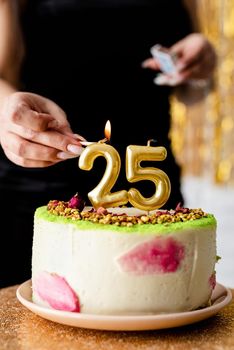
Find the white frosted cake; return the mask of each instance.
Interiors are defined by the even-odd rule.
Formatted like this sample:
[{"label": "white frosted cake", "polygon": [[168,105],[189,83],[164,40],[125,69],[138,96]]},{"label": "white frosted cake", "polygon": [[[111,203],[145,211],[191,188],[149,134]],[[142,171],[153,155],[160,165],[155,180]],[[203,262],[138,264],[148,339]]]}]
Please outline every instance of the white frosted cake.
[{"label": "white frosted cake", "polygon": [[167,313],[193,310],[208,305],[215,282],[216,244],[216,221],[213,215],[204,213],[201,209],[190,209],[178,207],[174,210],[166,211],[143,212],[133,208],[110,208],[106,210],[102,208],[96,211],[90,207],[80,211],[72,202],[50,201],[48,205],[37,209],[35,213],[32,265],[32,279],[33,301],[38,304],[55,309],[94,314],[132,314]]}]

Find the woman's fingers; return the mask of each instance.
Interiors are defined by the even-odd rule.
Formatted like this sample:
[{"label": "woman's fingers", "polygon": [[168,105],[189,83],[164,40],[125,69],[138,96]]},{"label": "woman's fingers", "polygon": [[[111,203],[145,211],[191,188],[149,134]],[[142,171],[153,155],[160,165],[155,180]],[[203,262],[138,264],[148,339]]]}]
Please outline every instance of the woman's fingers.
[{"label": "woman's fingers", "polygon": [[32,168],[42,168],[51,166],[55,164],[55,162],[44,161],[27,159],[21,157],[16,155],[16,154],[7,149],[4,149],[4,151],[9,160],[11,160],[13,163],[23,167]]},{"label": "woman's fingers", "polygon": [[21,103],[14,107],[9,114],[9,121],[14,124],[16,124],[35,131],[42,131],[47,129],[50,122],[51,123],[54,119],[51,115],[44,113],[40,113],[35,111],[28,108],[28,106],[23,103]]},{"label": "woman's fingers", "polygon": [[177,77],[178,83],[181,83],[186,81],[190,79],[196,79],[198,80],[203,79],[208,79],[211,75],[214,68],[213,64],[211,63],[213,62],[212,58],[210,54],[207,54],[200,60],[194,62],[190,65],[186,67],[182,70],[177,73]]},{"label": "woman's fingers", "polygon": [[38,133],[34,136],[33,141],[40,144],[48,146],[57,150],[58,151],[59,150],[65,152],[70,152],[75,155],[80,155],[83,150],[82,146],[80,145],[79,141],[73,138],[62,134],[58,132],[53,130],[49,130],[44,132]]},{"label": "woman's fingers", "polygon": [[214,49],[210,42],[201,34],[191,34],[186,37],[172,46],[170,50],[173,54],[177,56],[177,63],[178,73],[187,78],[197,79],[205,79],[210,77],[216,65],[216,54]]},{"label": "woman's fingers", "polygon": [[160,69],[160,65],[156,60],[155,58],[150,58],[146,59],[146,60],[142,62],[141,66],[143,67],[141,68],[148,68],[154,70],[158,70]]},{"label": "woman's fingers", "polygon": [[3,147],[4,145],[4,149],[10,152],[16,156],[23,159],[38,161],[56,162],[60,159],[57,156],[58,152],[59,151],[53,148],[31,142],[19,136],[12,133],[7,133],[7,142],[3,137],[2,142]]},{"label": "woman's fingers", "polygon": [[[6,134],[7,140],[3,137],[1,141],[6,154],[11,154],[11,161],[13,156],[18,159],[17,164],[24,166],[24,164],[29,164],[28,160],[30,160],[30,164],[32,165],[32,162],[35,162],[35,167],[38,162],[43,162],[40,164],[49,163],[56,163],[59,161],[76,157],[77,155],[73,154],[69,152],[60,152],[56,149],[43,145],[31,142],[13,133],[10,132]],[[48,166],[52,164],[48,164]]]},{"label": "woman's fingers", "polygon": [[[176,43],[168,50],[176,59],[176,65],[177,71],[171,74],[160,74],[155,78],[154,82],[158,85],[168,85],[175,86],[184,83],[189,82],[189,80],[206,80],[211,77],[216,65],[217,61],[217,56],[214,48],[211,43],[207,40],[205,36],[199,33],[194,33],[187,36]],[[151,58],[143,61],[142,67],[149,68],[155,70],[161,69],[155,59]]]},{"label": "woman's fingers", "polygon": [[35,131],[43,131],[49,128],[63,130],[67,132],[72,132],[68,121],[65,112],[56,104],[52,101],[48,99],[38,95],[30,93],[25,93],[19,92],[13,94],[8,97],[4,106],[3,113],[4,119],[9,123],[16,124],[26,128],[30,128]]},{"label": "woman's fingers", "polygon": [[83,149],[79,141],[85,139],[78,134],[74,135],[71,129],[65,113],[59,106],[52,101],[36,94],[18,92],[11,95],[6,101],[0,116],[1,120],[0,139],[2,147],[6,155],[16,164],[27,167],[40,167],[49,166],[62,160],[76,157],[80,155]]},{"label": "woman's fingers", "polygon": [[[7,131],[11,133],[19,136],[23,139],[30,141],[34,143],[50,147],[56,151],[71,152],[73,156],[76,155],[80,155],[83,149],[80,144],[80,139],[73,136],[73,134],[66,135],[54,130],[49,130],[41,132],[36,132],[31,130],[31,129],[16,125],[11,125]],[[7,143],[11,142],[7,139]]]},{"label": "woman's fingers", "polygon": [[170,52],[177,57],[178,62],[181,65],[187,66],[191,64],[196,61],[200,60],[203,55],[207,49],[208,43],[201,34],[191,34],[173,45],[170,49]]},{"label": "woman's fingers", "polygon": [[75,133],[75,134],[72,132],[61,130],[59,130],[59,132],[70,137],[71,137],[76,140],[81,141],[87,141],[84,137],[79,134]]}]

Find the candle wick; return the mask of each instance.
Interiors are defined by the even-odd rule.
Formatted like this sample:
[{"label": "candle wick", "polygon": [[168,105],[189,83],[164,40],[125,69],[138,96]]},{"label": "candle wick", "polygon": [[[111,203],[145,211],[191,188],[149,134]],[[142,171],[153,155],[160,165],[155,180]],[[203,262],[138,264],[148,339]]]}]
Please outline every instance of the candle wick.
[{"label": "candle wick", "polygon": [[150,146],[152,142],[155,143],[159,142],[155,139],[149,139],[147,142],[147,146]]},{"label": "candle wick", "polygon": [[98,141],[98,143],[107,143],[105,142],[109,141],[106,137],[105,138]]},{"label": "candle wick", "polygon": [[150,146],[152,141],[152,139],[151,139],[147,141],[147,146]]}]

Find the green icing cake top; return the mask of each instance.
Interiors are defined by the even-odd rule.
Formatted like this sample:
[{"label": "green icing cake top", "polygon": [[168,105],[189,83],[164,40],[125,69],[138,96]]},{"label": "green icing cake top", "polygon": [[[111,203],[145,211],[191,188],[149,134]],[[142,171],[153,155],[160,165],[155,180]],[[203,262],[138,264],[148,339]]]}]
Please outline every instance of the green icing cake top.
[{"label": "green icing cake top", "polygon": [[179,231],[187,229],[197,229],[207,227],[216,227],[216,221],[215,217],[211,214],[207,214],[207,216],[202,217],[198,219],[192,220],[169,223],[161,223],[151,224],[153,223],[136,224],[130,227],[124,226],[117,226],[113,224],[94,223],[90,221],[80,220],[74,220],[68,217],[54,215],[48,211],[46,206],[43,206],[36,209],[35,218],[45,220],[50,222],[66,224],[71,224],[82,230],[111,230],[124,233],[141,233],[164,234],[176,231]]}]

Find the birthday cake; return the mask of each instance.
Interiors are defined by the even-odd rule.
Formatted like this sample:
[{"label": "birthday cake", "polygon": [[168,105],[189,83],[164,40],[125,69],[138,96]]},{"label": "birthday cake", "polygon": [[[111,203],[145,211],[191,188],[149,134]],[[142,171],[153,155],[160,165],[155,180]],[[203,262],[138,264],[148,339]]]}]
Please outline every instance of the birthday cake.
[{"label": "birthday cake", "polygon": [[179,204],[175,210],[156,210],[148,213],[134,208],[100,208],[96,210],[90,207],[82,208],[78,195],[68,201],[51,200],[47,206],[40,207],[35,211],[32,265],[32,283],[33,301],[37,304],[59,310],[95,314],[138,314],[179,312],[197,309],[208,305],[215,282],[216,244],[216,221],[213,215],[207,214],[200,209],[181,208]]}]

